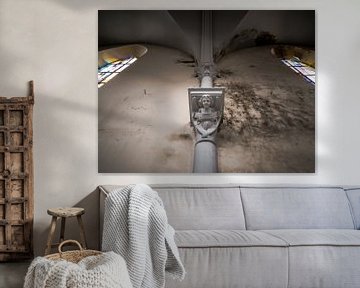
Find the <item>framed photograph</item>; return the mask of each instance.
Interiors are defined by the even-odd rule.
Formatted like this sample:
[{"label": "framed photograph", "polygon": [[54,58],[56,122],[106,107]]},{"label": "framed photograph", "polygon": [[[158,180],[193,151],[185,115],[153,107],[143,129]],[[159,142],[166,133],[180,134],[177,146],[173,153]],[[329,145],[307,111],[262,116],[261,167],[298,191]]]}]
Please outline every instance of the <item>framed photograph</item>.
[{"label": "framed photograph", "polygon": [[98,160],[100,173],[315,173],[315,85],[316,81],[315,44],[315,10],[177,10],[173,11],[157,10],[99,10],[98,18]]}]

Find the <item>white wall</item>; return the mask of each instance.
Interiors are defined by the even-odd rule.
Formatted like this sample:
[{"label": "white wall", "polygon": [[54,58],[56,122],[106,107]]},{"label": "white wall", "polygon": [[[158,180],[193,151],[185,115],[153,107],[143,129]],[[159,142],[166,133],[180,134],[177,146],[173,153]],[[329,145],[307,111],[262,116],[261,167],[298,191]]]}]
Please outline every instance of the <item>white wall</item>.
[{"label": "white wall", "polygon": [[[155,0],[151,1],[89,0],[61,0],[57,1],[41,0],[0,0],[0,96],[25,96],[27,92],[27,81],[33,79],[35,83],[36,98],[34,118],[35,194],[35,247],[37,253],[42,253],[50,219],[46,212],[47,207],[81,205],[87,208],[86,227],[91,246],[96,246],[96,231],[97,227],[96,208],[97,195],[93,192],[99,184],[156,183],[247,183],[340,184],[353,185],[360,184],[360,112],[360,97],[358,89],[360,70],[360,0],[327,0],[301,1],[277,0],[269,1],[241,0],[223,1],[213,0],[195,1],[191,0],[179,1]],[[227,174],[223,175],[119,174],[97,174],[97,9],[140,9],[316,9],[317,23],[317,172],[313,174]]]}]

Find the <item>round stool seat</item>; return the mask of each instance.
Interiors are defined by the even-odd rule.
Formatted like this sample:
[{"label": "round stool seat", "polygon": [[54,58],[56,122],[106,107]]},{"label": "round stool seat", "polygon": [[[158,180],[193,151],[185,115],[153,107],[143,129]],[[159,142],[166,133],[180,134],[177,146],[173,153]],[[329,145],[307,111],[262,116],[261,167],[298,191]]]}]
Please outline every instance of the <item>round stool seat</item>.
[{"label": "round stool seat", "polygon": [[[85,212],[85,208],[75,207],[59,207],[55,208],[49,208],[47,211],[48,214],[52,216],[48,237],[47,244],[45,251],[45,255],[47,255],[51,252],[51,248],[59,246],[65,239],[64,234],[65,236],[65,227],[67,218],[72,217],[76,217],[78,222],[81,241],[82,246],[85,250],[87,246],[86,242],[84,225],[82,220],[82,216]],[[52,241],[56,228],[58,218],[61,218],[60,241],[59,243],[52,243]]]},{"label": "round stool seat", "polygon": [[81,215],[85,213],[85,212],[84,208],[74,207],[61,207],[57,208],[51,208],[47,210],[47,213],[50,215],[57,217],[72,217]]}]

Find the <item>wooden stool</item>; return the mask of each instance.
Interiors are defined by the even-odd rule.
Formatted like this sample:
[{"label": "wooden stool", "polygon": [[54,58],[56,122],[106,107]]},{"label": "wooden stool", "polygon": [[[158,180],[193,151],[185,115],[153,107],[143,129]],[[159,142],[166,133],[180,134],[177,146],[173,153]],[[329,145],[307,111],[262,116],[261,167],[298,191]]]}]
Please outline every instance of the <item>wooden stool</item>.
[{"label": "wooden stool", "polygon": [[[85,213],[84,208],[72,207],[74,208],[51,208],[47,210],[47,213],[52,216],[51,224],[47,242],[46,250],[45,251],[45,255],[48,255],[51,251],[51,247],[56,247],[62,242],[64,241],[65,226],[66,222],[66,218],[73,217],[77,217],[78,222],[80,230],[81,243],[84,249],[87,247],[85,235],[84,227],[81,216]],[[60,243],[51,243],[54,235],[54,234],[58,217],[62,218],[61,219]]]}]

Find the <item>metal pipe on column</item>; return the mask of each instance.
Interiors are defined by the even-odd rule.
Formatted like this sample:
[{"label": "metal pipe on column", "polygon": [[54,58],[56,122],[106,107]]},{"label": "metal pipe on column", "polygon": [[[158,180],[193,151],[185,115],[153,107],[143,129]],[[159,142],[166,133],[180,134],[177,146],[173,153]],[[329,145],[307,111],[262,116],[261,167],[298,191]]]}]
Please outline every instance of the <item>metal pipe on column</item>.
[{"label": "metal pipe on column", "polygon": [[[212,23],[212,11],[202,11],[202,36],[200,62],[200,88],[213,88],[213,82],[212,73],[214,68],[213,57]],[[204,137],[196,130],[196,140],[194,154],[193,173],[214,173],[218,172],[218,164],[217,149],[215,139],[216,130],[211,136]]]}]

